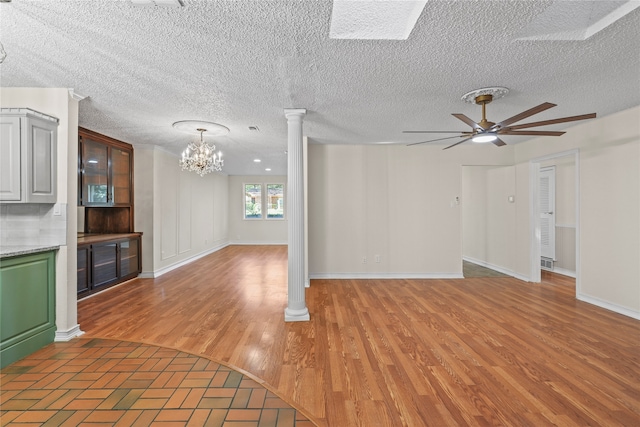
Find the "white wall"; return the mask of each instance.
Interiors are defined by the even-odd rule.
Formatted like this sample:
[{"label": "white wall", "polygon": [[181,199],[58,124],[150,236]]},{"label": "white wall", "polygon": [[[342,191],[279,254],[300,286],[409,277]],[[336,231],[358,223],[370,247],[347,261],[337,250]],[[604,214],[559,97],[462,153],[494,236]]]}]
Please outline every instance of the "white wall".
[{"label": "white wall", "polygon": [[287,176],[230,176],[228,188],[229,198],[229,208],[228,212],[229,220],[229,239],[232,244],[288,244],[288,238],[287,222],[286,213],[287,209],[286,205],[287,201],[285,196],[285,219],[254,219],[246,220],[243,218],[244,206],[244,184],[262,184],[263,191],[267,184],[284,184],[286,193]]},{"label": "white wall", "polygon": [[67,88],[0,88],[0,107],[29,108],[59,118],[57,141],[57,203],[61,205],[61,212],[66,214],[66,244],[61,245],[56,257],[56,340],[70,339],[79,332],[77,321],[77,213],[75,208],[77,201],[77,153],[78,101],[71,98]]},{"label": "white wall", "polygon": [[154,192],[155,188],[154,181],[154,154],[155,148],[147,146],[135,146],[134,151],[134,205],[135,209],[134,214],[134,231],[138,232],[142,232],[142,277],[153,277],[154,267]]},{"label": "white wall", "polygon": [[460,205],[456,205],[456,197],[461,197],[462,164],[513,164],[513,147],[483,147],[472,145],[444,151],[441,146],[351,145],[329,145],[309,144],[309,277],[462,277],[462,242]]},{"label": "white wall", "polygon": [[[508,274],[516,275],[515,257],[514,252],[516,244],[515,239],[516,208],[515,201],[516,190],[515,167],[511,166],[463,166],[462,200],[463,257],[470,261],[493,268]],[[514,202],[509,201],[509,196],[514,196]]]},{"label": "white wall", "polygon": [[[577,298],[602,306],[633,317],[640,318],[640,213],[640,107],[635,107],[606,117],[588,121],[572,127],[561,138],[539,138],[520,145],[516,148],[517,179],[528,186],[530,160],[574,149],[579,149],[579,194],[579,217],[577,281]],[[523,247],[532,240],[528,222],[518,221],[517,232]],[[520,248],[517,252],[519,265],[527,265],[530,252]]]},{"label": "white wall", "polygon": [[202,177],[194,173],[182,171],[179,166],[179,157],[158,148],[134,147],[135,177],[135,229],[143,232],[143,277],[155,277],[200,257],[220,249],[228,245],[228,176],[216,173],[208,174]]}]

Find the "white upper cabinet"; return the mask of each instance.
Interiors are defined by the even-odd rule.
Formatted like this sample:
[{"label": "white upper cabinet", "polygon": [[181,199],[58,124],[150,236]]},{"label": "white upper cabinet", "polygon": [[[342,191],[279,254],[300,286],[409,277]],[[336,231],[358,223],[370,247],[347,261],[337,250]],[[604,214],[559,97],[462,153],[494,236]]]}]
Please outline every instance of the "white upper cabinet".
[{"label": "white upper cabinet", "polygon": [[0,201],[4,203],[55,203],[57,196],[56,192],[57,180],[56,168],[57,164],[57,135],[58,119],[27,108],[1,108],[0,113]]}]

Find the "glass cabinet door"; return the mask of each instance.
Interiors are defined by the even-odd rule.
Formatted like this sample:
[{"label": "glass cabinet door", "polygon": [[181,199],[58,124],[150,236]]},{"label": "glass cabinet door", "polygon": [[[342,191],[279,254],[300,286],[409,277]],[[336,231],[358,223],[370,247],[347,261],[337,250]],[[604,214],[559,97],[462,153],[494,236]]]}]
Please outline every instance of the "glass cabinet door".
[{"label": "glass cabinet door", "polygon": [[93,287],[95,290],[95,288],[112,282],[118,278],[117,264],[118,250],[117,243],[107,243],[105,244],[93,245],[92,250]]},{"label": "glass cabinet door", "polygon": [[127,241],[120,243],[120,276],[123,277],[139,271],[139,266],[138,247],[139,241],[136,239],[132,239]]},{"label": "glass cabinet door", "polygon": [[82,199],[83,204],[101,203],[105,204],[109,202],[110,198],[108,192],[108,146],[88,140],[85,140],[83,146],[83,167],[84,171],[82,179]]},{"label": "glass cabinet door", "polygon": [[131,165],[131,159],[130,152],[116,148],[112,148],[111,151],[112,183],[113,189],[113,203],[118,204],[130,204],[130,198],[131,190],[130,185],[131,179],[130,175]]}]

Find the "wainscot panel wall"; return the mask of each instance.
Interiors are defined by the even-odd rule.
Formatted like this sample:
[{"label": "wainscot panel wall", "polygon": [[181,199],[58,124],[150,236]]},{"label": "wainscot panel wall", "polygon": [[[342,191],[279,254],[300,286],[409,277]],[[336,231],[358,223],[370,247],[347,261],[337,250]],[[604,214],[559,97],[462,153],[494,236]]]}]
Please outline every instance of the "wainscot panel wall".
[{"label": "wainscot panel wall", "polygon": [[228,196],[226,191],[229,177],[218,173],[212,173],[201,177],[195,173],[182,171],[178,163],[178,157],[157,147],[151,148],[134,146],[136,153],[135,160],[136,228],[143,232],[143,270],[142,277],[155,277],[228,245]]}]

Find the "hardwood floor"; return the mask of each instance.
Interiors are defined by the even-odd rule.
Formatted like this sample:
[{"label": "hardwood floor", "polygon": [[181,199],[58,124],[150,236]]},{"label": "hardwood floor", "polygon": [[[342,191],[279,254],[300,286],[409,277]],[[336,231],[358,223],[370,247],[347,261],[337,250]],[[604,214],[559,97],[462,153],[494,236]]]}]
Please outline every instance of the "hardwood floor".
[{"label": "hardwood floor", "polygon": [[79,323],[88,336],[132,340],[180,349],[212,358],[260,377],[285,400],[301,408],[319,424],[333,427],[356,426],[464,426],[469,425],[558,426],[640,426],[640,322],[576,300],[574,280],[545,272],[542,284],[527,283],[511,278],[482,278],[451,280],[313,280],[306,294],[311,322],[285,323],[287,258],[285,246],[231,246],[155,279],[139,279],[78,303]]}]

